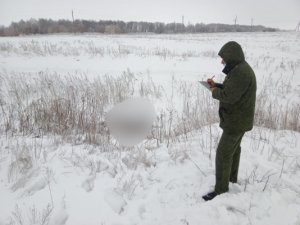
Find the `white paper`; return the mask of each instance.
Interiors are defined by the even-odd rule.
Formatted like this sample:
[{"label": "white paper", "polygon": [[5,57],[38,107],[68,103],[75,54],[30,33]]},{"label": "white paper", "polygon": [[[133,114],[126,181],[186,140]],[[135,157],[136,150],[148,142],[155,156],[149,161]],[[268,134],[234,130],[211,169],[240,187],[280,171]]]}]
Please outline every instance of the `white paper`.
[{"label": "white paper", "polygon": [[201,84],[205,87],[210,90],[210,85],[206,82],[208,81],[199,81],[200,83]]}]

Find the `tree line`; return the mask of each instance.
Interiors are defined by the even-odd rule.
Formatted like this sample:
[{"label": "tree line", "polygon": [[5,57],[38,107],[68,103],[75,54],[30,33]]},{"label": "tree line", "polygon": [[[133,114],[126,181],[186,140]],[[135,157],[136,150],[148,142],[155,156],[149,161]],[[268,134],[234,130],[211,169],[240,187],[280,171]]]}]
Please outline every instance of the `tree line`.
[{"label": "tree line", "polygon": [[167,33],[171,34],[182,33],[202,33],[225,32],[272,32],[278,30],[274,28],[270,28],[259,25],[254,26],[244,25],[215,24],[207,24],[201,23],[185,25],[181,23],[141,22],[129,22],[105,20],[96,21],[90,20],[77,20],[73,21],[67,20],[35,19],[31,19],[27,21],[22,20],[18,22],[12,22],[8,27],[0,26],[0,36],[14,36],[36,34],[70,33],[101,33],[116,34],[139,33],[154,33],[158,34]]}]

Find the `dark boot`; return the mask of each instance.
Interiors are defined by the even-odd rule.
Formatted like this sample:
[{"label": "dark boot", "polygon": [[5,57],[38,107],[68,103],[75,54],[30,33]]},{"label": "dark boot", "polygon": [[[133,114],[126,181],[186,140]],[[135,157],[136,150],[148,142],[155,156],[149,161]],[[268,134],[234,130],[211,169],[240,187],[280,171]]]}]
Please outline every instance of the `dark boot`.
[{"label": "dark boot", "polygon": [[218,194],[218,193],[214,191],[212,192],[207,194],[201,197],[205,200],[206,201],[207,201],[211,200],[217,196]]}]

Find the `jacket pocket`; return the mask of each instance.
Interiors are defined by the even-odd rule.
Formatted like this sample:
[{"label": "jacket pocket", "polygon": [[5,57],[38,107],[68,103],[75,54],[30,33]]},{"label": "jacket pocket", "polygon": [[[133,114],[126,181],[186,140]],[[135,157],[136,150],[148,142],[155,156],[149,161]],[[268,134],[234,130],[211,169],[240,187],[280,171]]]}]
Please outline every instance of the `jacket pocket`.
[{"label": "jacket pocket", "polygon": [[226,123],[230,123],[235,122],[237,118],[236,117],[231,110],[226,108],[222,106],[222,107],[219,108],[219,115],[221,122]]}]

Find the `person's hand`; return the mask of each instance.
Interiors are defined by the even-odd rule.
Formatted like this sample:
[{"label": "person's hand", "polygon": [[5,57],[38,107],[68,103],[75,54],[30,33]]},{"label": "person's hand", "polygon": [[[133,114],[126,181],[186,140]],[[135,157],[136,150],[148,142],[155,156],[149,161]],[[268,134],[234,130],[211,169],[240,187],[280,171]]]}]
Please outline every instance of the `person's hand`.
[{"label": "person's hand", "polygon": [[215,87],[215,83],[213,79],[214,75],[212,78],[207,79],[207,83],[209,84],[211,88]]}]

